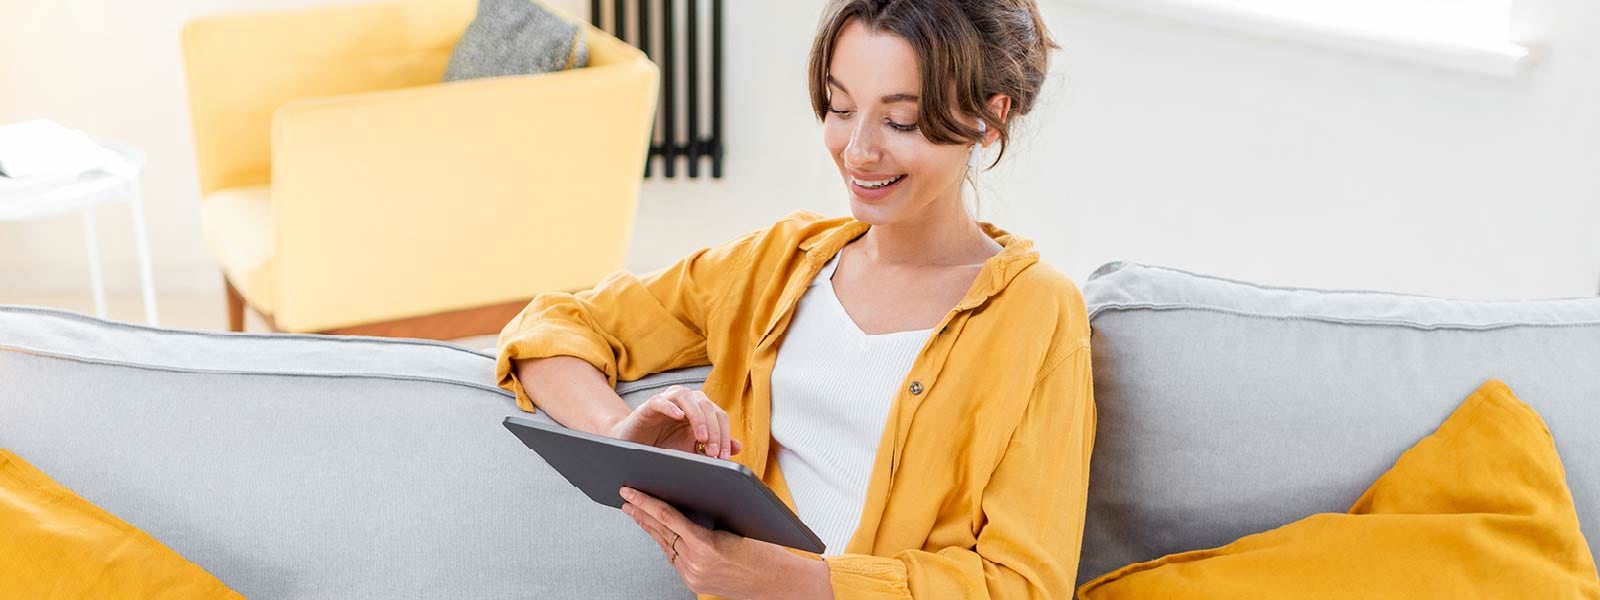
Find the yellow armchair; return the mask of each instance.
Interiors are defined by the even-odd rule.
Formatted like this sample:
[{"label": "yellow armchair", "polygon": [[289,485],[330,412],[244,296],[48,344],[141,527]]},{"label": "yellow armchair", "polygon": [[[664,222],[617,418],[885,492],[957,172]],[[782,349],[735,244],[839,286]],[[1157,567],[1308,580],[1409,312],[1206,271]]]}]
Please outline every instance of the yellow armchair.
[{"label": "yellow armchair", "polygon": [[623,266],[655,110],[658,70],[638,49],[585,24],[589,67],[553,73],[440,83],[452,49],[476,12],[473,0],[401,0],[374,4],[204,17],[186,24],[182,37],[207,242],[222,266],[230,297],[230,327],[240,331],[246,303],[278,330],[447,338],[494,333],[538,292],[585,289]]}]

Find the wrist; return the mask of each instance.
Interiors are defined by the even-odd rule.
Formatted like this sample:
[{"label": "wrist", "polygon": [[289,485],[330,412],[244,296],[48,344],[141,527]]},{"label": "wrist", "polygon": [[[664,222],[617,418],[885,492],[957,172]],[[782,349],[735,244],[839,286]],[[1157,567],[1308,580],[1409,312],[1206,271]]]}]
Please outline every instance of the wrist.
[{"label": "wrist", "polygon": [[626,418],[631,414],[631,411],[625,410],[618,410],[608,411],[599,415],[596,420],[594,432],[602,435],[613,436],[615,428]]},{"label": "wrist", "polygon": [[829,568],[824,560],[797,555],[785,550],[780,550],[788,559],[784,561],[782,584],[776,586],[777,598],[801,600],[829,600],[833,599]]}]

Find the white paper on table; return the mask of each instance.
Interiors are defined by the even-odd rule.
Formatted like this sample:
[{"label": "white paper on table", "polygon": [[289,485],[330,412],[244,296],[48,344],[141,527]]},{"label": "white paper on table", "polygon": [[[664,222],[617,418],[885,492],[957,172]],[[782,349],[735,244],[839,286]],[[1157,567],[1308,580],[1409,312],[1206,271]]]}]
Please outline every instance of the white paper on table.
[{"label": "white paper on table", "polygon": [[88,171],[102,170],[115,174],[131,173],[132,166],[120,155],[96,143],[82,131],[68,128],[48,119],[34,119],[0,126],[0,173],[4,174],[0,181],[9,178],[14,183],[24,183],[24,180],[73,178]]}]

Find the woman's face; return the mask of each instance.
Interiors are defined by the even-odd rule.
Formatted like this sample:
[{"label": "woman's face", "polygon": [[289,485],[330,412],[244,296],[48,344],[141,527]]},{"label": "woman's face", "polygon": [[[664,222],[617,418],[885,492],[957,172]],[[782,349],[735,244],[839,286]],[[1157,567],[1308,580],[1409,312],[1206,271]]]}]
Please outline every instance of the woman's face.
[{"label": "woman's face", "polygon": [[934,210],[949,210],[938,203],[953,202],[959,205],[959,192],[969,150],[967,145],[941,145],[930,142],[918,129],[918,95],[921,84],[914,51],[904,39],[892,34],[869,31],[858,20],[848,23],[839,34],[829,68],[830,103],[824,121],[824,140],[850,192],[852,213],[857,220],[877,225],[913,220]]}]

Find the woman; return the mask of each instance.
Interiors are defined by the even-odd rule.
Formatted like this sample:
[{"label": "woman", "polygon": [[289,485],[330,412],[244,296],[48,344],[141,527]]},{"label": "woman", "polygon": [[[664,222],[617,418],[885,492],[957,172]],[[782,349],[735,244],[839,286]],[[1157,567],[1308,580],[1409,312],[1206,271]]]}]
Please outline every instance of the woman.
[{"label": "woman", "polygon": [[[756,472],[826,542],[821,556],[696,526],[660,500],[624,488],[625,510],[655,541],[692,591],[713,597],[1069,597],[1075,580],[1094,427],[1086,312],[1075,285],[1039,259],[1032,243],[972,217],[962,203],[962,185],[985,147],[1007,143],[1013,120],[1033,108],[1053,46],[1032,0],[836,0],[829,5],[811,52],[810,93],[829,149],[850,192],[851,217],[827,218],[806,210],[639,278],[619,271],[585,292],[541,294],[501,334],[498,378],[526,411],[538,407],[568,427],[741,462]],[[616,383],[668,369],[714,364],[701,392],[674,386],[630,410],[612,390]]]}]

